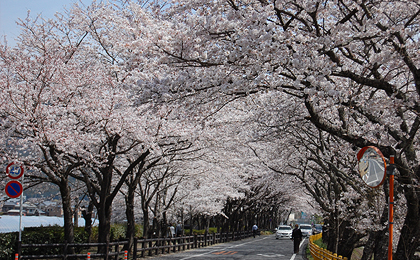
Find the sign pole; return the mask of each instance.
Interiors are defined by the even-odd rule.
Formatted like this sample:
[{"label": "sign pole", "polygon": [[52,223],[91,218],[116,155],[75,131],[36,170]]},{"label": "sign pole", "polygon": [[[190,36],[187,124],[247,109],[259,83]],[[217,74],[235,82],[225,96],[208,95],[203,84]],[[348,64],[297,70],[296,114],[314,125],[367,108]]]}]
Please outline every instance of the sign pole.
[{"label": "sign pole", "polygon": [[[14,180],[7,183],[5,190],[7,195],[11,198],[16,198],[20,196],[20,203],[19,234],[17,244],[17,248],[18,252],[16,255],[20,260],[21,250],[21,243],[22,223],[23,201],[23,186],[22,186],[24,178],[24,168],[20,163],[12,162],[7,165],[6,170],[6,175],[10,178]],[[20,179],[21,179],[21,182],[17,181],[16,180]]]},{"label": "sign pole", "polygon": [[[22,192],[20,196],[20,210],[19,227],[19,235],[18,242],[20,245],[21,241],[22,225],[22,220],[23,204],[23,190],[22,188]],[[21,183],[23,186],[24,175],[22,175],[21,179]]]},{"label": "sign pole", "polygon": [[393,241],[393,223],[394,193],[394,167],[395,169],[394,162],[394,156],[390,156],[390,164],[387,168],[387,173],[389,176],[389,186],[390,184],[389,191],[389,237],[388,256],[388,260],[392,260],[393,254],[392,256],[393,250],[393,245],[392,247]]}]

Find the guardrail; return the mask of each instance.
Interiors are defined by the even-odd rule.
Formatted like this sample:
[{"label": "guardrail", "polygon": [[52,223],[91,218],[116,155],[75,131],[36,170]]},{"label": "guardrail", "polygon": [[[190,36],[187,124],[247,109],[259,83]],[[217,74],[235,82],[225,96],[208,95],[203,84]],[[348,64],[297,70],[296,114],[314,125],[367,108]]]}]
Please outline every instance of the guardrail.
[{"label": "guardrail", "polygon": [[320,234],[313,235],[309,237],[309,248],[311,255],[312,256],[314,260],[347,260],[347,257],[338,256],[338,255],[320,247],[313,242],[318,239],[322,238],[322,233],[318,233]]}]

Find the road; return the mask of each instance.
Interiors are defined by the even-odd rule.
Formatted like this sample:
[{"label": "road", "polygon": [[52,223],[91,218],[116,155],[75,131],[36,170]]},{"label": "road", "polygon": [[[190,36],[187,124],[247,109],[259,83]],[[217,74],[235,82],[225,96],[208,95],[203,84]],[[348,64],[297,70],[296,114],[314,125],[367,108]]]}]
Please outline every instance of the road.
[{"label": "road", "polygon": [[249,238],[239,241],[235,241],[227,243],[216,244],[216,245],[174,253],[149,258],[147,259],[160,260],[185,260],[189,259],[194,260],[229,260],[233,259],[250,260],[262,260],[266,259],[287,260],[302,260],[302,253],[306,247],[307,239],[304,239],[301,244],[299,254],[293,254],[293,242],[289,239],[284,238],[276,240],[274,235],[265,235],[263,236],[258,236],[255,238]]}]

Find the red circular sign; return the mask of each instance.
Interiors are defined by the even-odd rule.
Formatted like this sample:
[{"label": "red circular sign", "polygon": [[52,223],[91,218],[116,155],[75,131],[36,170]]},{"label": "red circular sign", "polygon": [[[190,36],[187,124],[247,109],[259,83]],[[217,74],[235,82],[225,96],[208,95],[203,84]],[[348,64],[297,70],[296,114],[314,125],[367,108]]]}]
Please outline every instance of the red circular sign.
[{"label": "red circular sign", "polygon": [[23,188],[21,183],[17,181],[11,181],[7,183],[5,189],[6,194],[11,198],[15,198],[19,197],[22,193],[23,192]]},{"label": "red circular sign", "polygon": [[6,169],[6,173],[8,176],[9,177],[13,179],[18,179],[23,175],[24,171],[23,166],[14,162],[13,162],[8,165],[7,165]]}]

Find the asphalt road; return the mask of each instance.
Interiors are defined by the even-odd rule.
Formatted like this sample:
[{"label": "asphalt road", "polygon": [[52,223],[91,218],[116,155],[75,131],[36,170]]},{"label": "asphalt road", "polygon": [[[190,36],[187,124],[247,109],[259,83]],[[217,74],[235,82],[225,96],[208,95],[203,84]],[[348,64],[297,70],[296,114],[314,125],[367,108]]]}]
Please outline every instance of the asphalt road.
[{"label": "asphalt road", "polygon": [[218,244],[211,246],[174,253],[152,257],[148,257],[148,259],[159,260],[185,260],[189,259],[194,260],[229,260],[233,259],[250,260],[262,260],[266,259],[287,260],[303,260],[302,254],[306,247],[307,239],[304,239],[301,244],[299,254],[293,254],[293,242],[289,239],[285,238],[276,240],[274,235],[265,235],[263,236],[258,236],[255,238],[249,238],[239,241]]}]

